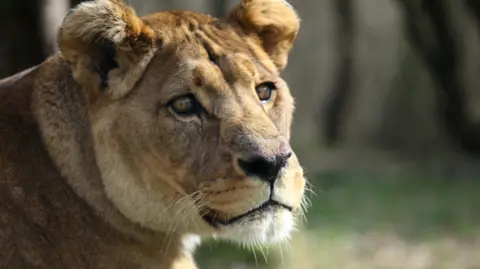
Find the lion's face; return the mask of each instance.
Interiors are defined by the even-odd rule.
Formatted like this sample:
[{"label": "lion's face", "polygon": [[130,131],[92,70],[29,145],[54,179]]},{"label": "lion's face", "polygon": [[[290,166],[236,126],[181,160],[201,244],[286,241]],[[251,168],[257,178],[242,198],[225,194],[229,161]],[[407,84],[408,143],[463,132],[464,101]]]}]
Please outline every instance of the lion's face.
[{"label": "lion's face", "polygon": [[[203,235],[214,235],[243,242],[275,242],[287,238],[301,207],[305,181],[296,156],[289,144],[290,128],[293,110],[293,100],[287,85],[278,74],[286,63],[286,57],[297,31],[298,21],[293,11],[281,1],[245,1],[233,11],[229,19],[222,22],[200,14],[184,12],[154,14],[135,21],[142,36],[134,41],[153,39],[151,50],[149,41],[137,52],[125,52],[120,49],[114,49],[113,63],[102,89],[98,73],[73,70],[74,77],[86,88],[97,88],[98,92],[88,93],[92,102],[90,114],[97,160],[107,194],[119,211],[132,221],[148,228],[164,232],[195,233]],[[283,23],[275,20],[257,29],[249,17],[256,11],[265,17],[286,14],[292,17],[286,23],[296,22],[290,29],[284,26],[278,28],[290,33],[280,32],[273,23]],[[82,55],[65,40],[64,54],[78,63]],[[96,1],[97,5],[108,3],[113,12],[132,12],[116,1]],[[126,82],[121,69],[138,73],[138,78]],[[98,53],[84,61],[92,61],[99,58]],[[83,4],[87,7],[96,5]]]}]

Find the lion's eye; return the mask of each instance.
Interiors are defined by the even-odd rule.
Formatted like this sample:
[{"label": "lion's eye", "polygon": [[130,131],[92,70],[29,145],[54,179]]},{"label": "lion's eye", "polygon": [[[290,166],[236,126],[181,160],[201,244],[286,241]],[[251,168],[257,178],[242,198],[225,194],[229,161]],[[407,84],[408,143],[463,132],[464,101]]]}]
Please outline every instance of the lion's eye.
[{"label": "lion's eye", "polygon": [[198,112],[198,108],[199,108],[198,104],[194,96],[192,95],[187,95],[175,99],[171,101],[169,105],[172,110],[172,111],[181,116],[189,116]]},{"label": "lion's eye", "polygon": [[272,82],[266,82],[261,84],[256,87],[256,90],[259,100],[263,102],[267,102],[270,101],[273,95],[273,91],[277,89],[274,83]]}]

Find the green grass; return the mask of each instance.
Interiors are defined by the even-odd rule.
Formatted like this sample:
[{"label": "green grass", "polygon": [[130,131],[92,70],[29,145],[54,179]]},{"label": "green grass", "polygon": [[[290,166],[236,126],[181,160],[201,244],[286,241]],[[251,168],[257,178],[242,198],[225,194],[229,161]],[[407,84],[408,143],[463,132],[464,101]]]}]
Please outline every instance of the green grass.
[{"label": "green grass", "polygon": [[278,248],[269,250],[267,255],[268,265],[261,251],[247,251],[230,244],[215,242],[208,242],[199,249],[197,256],[200,268],[206,269],[285,268],[325,269],[352,268],[371,269],[375,268],[476,269],[480,268],[480,239],[480,180],[440,179],[418,171],[404,171],[392,175],[378,172],[363,173],[326,172],[311,179],[317,195],[310,197],[313,205],[307,213],[307,222],[294,237],[290,249],[283,247],[283,262]]}]

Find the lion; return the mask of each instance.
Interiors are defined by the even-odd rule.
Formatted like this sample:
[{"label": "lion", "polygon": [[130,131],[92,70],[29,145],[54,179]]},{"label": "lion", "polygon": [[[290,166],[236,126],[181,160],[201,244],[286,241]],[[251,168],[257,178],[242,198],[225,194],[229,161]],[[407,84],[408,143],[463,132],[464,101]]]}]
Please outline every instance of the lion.
[{"label": "lion", "polygon": [[298,158],[290,146],[291,126],[294,110],[294,99],[280,74],[286,67],[289,53],[298,35],[299,17],[290,5],[280,0],[242,0],[224,19],[189,11],[165,11],[139,17],[132,8],[119,0],[96,0],[81,3],[66,15],[58,32],[58,52],[37,66],[0,81],[0,268],[18,269],[25,268],[153,268],[186,269],[197,268],[192,254],[202,238],[218,238],[248,245],[281,243],[289,238],[301,213],[306,181]]}]

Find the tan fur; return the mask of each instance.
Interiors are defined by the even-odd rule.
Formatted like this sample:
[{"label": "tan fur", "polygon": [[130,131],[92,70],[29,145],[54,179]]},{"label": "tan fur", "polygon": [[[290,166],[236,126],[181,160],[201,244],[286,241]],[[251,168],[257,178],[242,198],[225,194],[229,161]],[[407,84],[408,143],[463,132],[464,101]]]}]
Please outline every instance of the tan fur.
[{"label": "tan fur", "polygon": [[298,33],[299,25],[300,21],[292,7],[284,0],[244,0],[230,15],[229,19],[233,22],[237,22],[246,34],[254,34],[259,38],[264,49],[279,69],[283,69],[287,64],[287,55]]},{"label": "tan fur", "polygon": [[[162,12],[138,18],[133,10],[119,0],[99,0],[82,3],[67,15],[59,32],[59,53],[38,66],[0,81],[0,250],[0,268],[151,268],[196,269],[191,255],[200,237],[214,236],[249,244],[280,242],[287,239],[301,207],[305,182],[302,170],[295,155],[289,158],[274,184],[255,176],[248,176],[237,161],[259,156],[276,156],[290,151],[288,144],[293,111],[293,99],[286,84],[278,75],[287,62],[287,56],[298,31],[298,18],[292,8],[278,0],[243,0],[225,20],[187,11]],[[192,93],[204,109],[197,116],[183,117],[172,112],[168,105],[174,98]],[[268,81],[274,82],[277,87],[270,102],[260,103],[254,87]],[[270,199],[282,205],[262,206]]]}]

